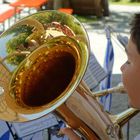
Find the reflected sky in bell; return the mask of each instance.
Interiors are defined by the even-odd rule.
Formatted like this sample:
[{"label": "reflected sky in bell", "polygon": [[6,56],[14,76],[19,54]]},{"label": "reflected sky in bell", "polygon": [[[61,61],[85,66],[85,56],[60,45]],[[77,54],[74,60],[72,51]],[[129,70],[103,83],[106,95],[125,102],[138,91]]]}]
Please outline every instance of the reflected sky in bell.
[{"label": "reflected sky in bell", "polygon": [[[7,56],[8,54],[6,50],[6,45],[9,40],[13,38],[14,34],[15,33],[11,34],[7,34],[7,35],[2,34],[0,38],[0,58],[3,58]],[[12,70],[15,69],[15,66],[14,66],[10,64],[6,63],[6,60],[4,63],[10,71],[14,71]]]}]

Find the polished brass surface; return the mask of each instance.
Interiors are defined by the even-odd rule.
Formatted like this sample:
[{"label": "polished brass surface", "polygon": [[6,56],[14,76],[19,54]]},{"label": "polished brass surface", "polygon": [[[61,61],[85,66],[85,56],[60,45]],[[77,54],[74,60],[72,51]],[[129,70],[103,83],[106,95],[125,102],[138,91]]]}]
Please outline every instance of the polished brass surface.
[{"label": "polished brass surface", "polygon": [[94,140],[102,139],[113,140],[118,140],[123,137],[120,134],[121,128],[128,120],[139,112],[137,109],[130,109],[123,113],[114,116],[105,111],[104,111],[97,98],[114,91],[113,89],[109,89],[100,93],[92,93],[82,79],[84,75],[88,64],[89,54],[89,43],[88,36],[83,26],[77,19],[70,15],[56,11],[43,11],[29,16],[21,20],[14,25],[0,36],[0,113],[0,119],[13,122],[24,122],[33,120],[41,117],[53,112],[59,117],[65,121],[66,123],[79,132],[87,139]]},{"label": "polished brass surface", "polygon": [[[77,43],[73,41],[75,40],[65,37],[56,37],[56,38],[45,44],[41,47],[37,49],[29,56],[27,60],[23,61],[20,65],[18,69],[13,75],[10,85],[10,90],[12,97],[14,97],[17,105],[19,105],[15,108],[21,107],[18,112],[25,113],[28,109],[27,113],[32,112],[32,108],[33,109],[35,114],[35,110],[40,110],[40,107],[44,108],[43,106],[48,105],[46,104],[50,103],[49,106],[59,99],[65,95],[65,90],[67,90],[69,86],[68,85],[72,83],[73,79],[75,81],[77,76],[76,76],[80,71],[79,65],[80,66],[81,65],[80,58],[79,50],[75,46]],[[57,44],[54,44],[55,41],[57,41]],[[25,108],[24,110],[22,109]]]},{"label": "polished brass surface", "polygon": [[124,88],[122,84],[121,84],[117,86],[112,88],[107,89],[100,91],[98,91],[91,94],[95,97],[101,97],[107,95],[111,93],[111,94],[114,93],[126,93]]},{"label": "polished brass surface", "polygon": [[[122,131],[121,132],[123,126],[132,118],[140,112],[140,110],[135,108],[129,108],[120,113],[116,114],[117,115],[108,114],[110,118],[113,123],[114,127],[116,127],[117,130],[118,128],[118,135],[119,139],[122,139],[123,140],[123,136]],[[98,98],[108,94],[119,93],[117,94],[122,93],[122,94],[126,93],[126,92],[122,83],[117,86],[109,89],[104,90],[100,91],[99,91],[92,93],[92,96]],[[107,130],[111,136],[111,130],[113,134],[114,132],[112,130],[112,126],[109,126]]]},{"label": "polished brass surface", "polygon": [[[45,115],[50,112],[54,110],[54,106],[59,106],[72,94],[74,90],[80,82],[85,72],[88,63],[89,51],[89,43],[87,34],[85,30],[79,21],[73,17],[73,16],[55,11],[44,11],[29,16],[19,21],[9,29],[3,33],[0,37],[0,43],[2,44],[0,48],[0,62],[2,69],[1,81],[0,85],[2,89],[1,95],[1,99],[5,98],[4,99],[5,103],[5,108],[18,115],[14,118],[4,117],[2,116],[6,113],[10,113],[5,110],[5,112],[0,113],[0,118],[9,121],[21,121],[21,117],[24,121],[28,121]],[[4,76],[3,73],[7,73],[8,77]]]}]

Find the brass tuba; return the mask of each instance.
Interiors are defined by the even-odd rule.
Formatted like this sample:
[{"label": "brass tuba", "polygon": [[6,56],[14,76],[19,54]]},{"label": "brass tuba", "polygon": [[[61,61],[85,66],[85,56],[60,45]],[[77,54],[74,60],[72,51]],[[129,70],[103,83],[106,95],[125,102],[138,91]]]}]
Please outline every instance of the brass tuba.
[{"label": "brass tuba", "polygon": [[133,116],[139,112],[137,109],[131,108],[121,114],[114,116],[104,111],[97,98],[103,94],[92,93],[82,79],[88,65],[89,53],[89,43],[87,34],[84,28],[79,21],[72,16],[67,14],[61,13],[57,11],[43,11],[29,16],[19,21],[0,36],[0,119],[7,121],[18,122],[24,122],[36,119],[46,115],[51,112],[55,114],[65,121],[71,127],[76,130],[88,140],[95,140],[99,139],[108,140],[117,140],[122,139],[121,127]]}]

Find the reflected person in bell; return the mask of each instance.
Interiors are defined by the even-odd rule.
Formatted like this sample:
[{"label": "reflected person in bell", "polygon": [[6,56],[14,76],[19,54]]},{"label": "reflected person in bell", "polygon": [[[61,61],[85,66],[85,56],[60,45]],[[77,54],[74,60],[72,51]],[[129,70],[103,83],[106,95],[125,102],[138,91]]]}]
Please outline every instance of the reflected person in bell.
[{"label": "reflected person in bell", "polygon": [[[126,46],[127,61],[121,66],[122,76],[122,81],[125,89],[128,94],[129,98],[129,102],[132,107],[140,109],[140,13],[136,13],[138,14],[135,14],[133,19],[131,23],[130,37],[128,43],[127,48]],[[71,128],[64,128],[60,130],[61,133],[66,135],[68,136],[70,140],[81,140],[81,138],[75,133],[74,132]]]}]

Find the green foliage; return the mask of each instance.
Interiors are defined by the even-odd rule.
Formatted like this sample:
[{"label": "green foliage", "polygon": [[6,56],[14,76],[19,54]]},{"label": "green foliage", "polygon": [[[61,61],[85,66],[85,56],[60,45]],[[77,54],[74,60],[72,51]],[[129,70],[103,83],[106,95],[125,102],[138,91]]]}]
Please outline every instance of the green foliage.
[{"label": "green foliage", "polygon": [[140,0],[110,0],[108,1],[112,4],[128,5],[140,5]]},{"label": "green foliage", "polygon": [[22,33],[16,36],[12,39],[8,41],[6,45],[7,49],[8,54],[9,53],[13,53],[12,52],[17,50],[18,48],[19,50],[18,46],[25,43],[26,38],[28,37],[28,33]]},{"label": "green foliage", "polygon": [[47,13],[41,12],[43,13],[39,13],[32,16],[32,18],[33,18],[37,20],[44,25],[45,24],[50,23],[51,17],[51,13],[49,12],[45,12]]},{"label": "green foliage", "polygon": [[[16,36],[12,39],[8,41],[6,45],[7,49],[7,53],[10,54],[18,50],[22,51],[26,48],[22,47],[21,49],[20,45],[24,45],[26,42],[25,41],[28,36],[28,33],[22,33]],[[18,65],[24,58],[24,56],[14,56],[10,58],[6,61],[9,63],[14,65]]]},{"label": "green foliage", "polygon": [[89,23],[96,22],[97,21],[97,17],[95,16],[87,16],[83,15],[85,16],[78,15],[74,15],[74,17],[80,21],[82,23]]},{"label": "green foliage", "polygon": [[14,56],[12,57],[8,59],[7,58],[7,63],[11,64],[12,65],[19,65],[21,61],[22,62],[25,58],[25,56]]},{"label": "green foliage", "polygon": [[140,0],[128,0],[131,2],[140,2]]},{"label": "green foliage", "polygon": [[114,2],[118,2],[122,0],[120,0],[111,0]]},{"label": "green foliage", "polygon": [[16,26],[17,27],[13,26],[12,29],[7,31],[5,35],[14,33],[14,37],[15,36],[21,33],[25,33],[25,32],[29,34],[33,33],[32,32],[33,27],[25,25],[20,25]]},{"label": "green foliage", "polygon": [[33,15],[33,18],[37,19],[39,21],[43,24],[45,24],[53,22],[58,22],[62,24],[62,25],[66,25],[73,30],[76,35],[79,34],[84,34],[83,30],[82,30],[81,26],[77,20],[72,16],[69,15],[69,17],[67,14],[56,11],[51,11],[53,12],[44,12],[37,14]]},{"label": "green foliage", "polygon": [[[18,50],[18,51],[22,51],[27,49],[24,47],[20,47],[23,46],[27,43],[26,40],[26,39],[32,32],[33,27],[25,25],[21,25],[19,26],[14,27],[16,26],[14,26],[10,29],[12,30],[8,30],[5,35],[13,34],[13,38],[8,41],[6,45],[6,50],[8,54],[10,54]],[[6,61],[9,63],[15,65],[17,65],[26,57],[22,56],[14,56],[10,58]]]},{"label": "green foliage", "polygon": [[[31,40],[35,40],[40,44],[44,43],[42,41],[41,43],[40,37],[43,36],[44,32],[43,34],[42,31],[39,31],[34,29],[34,25],[20,25],[20,23],[19,22],[19,26],[14,26],[10,29],[12,30],[7,31],[7,34],[11,34],[14,36],[6,43],[7,50],[6,50],[8,54],[11,54],[16,51],[24,51],[30,49],[31,46],[28,45],[32,43]],[[44,25],[44,27],[49,23],[55,22],[59,22],[61,25],[65,25],[69,27],[75,34],[77,38],[82,38],[80,41],[84,43],[86,43],[86,36],[85,32],[82,27],[81,23],[75,18],[72,16],[61,12],[55,11],[48,12],[44,11],[46,12],[40,12],[29,17],[37,20]],[[21,56],[17,55],[19,56],[14,56],[9,59],[8,58],[8,63],[15,65],[17,65],[26,57],[22,56]]]}]

